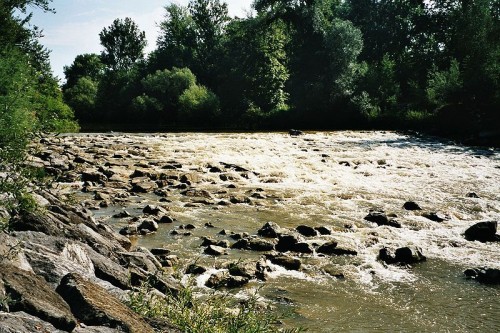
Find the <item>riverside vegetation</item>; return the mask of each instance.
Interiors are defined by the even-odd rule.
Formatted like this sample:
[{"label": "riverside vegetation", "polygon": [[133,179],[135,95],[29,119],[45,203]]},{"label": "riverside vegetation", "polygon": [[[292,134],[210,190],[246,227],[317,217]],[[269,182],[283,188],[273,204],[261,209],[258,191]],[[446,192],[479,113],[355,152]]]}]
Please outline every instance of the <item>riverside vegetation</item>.
[{"label": "riverside vegetation", "polygon": [[[102,221],[93,217],[88,208],[107,208],[106,193],[93,193],[102,206],[85,208],[74,201],[75,191],[58,191],[57,185],[74,182],[85,185],[81,189],[92,192],[101,185],[124,186],[125,192],[154,194],[168,201],[166,188],[194,200],[186,208],[214,204],[212,194],[189,187],[200,183],[188,175],[164,175],[137,170],[125,176],[111,170],[118,165],[97,166],[92,160],[71,152],[75,145],[57,137],[40,136],[44,132],[75,132],[82,125],[101,123],[111,128],[118,118],[128,122],[177,127],[186,126],[277,128],[299,124],[305,127],[435,127],[439,130],[471,134],[497,128],[499,104],[499,13],[496,1],[445,1],[396,3],[391,1],[254,1],[255,14],[243,19],[229,19],[226,5],[216,0],[194,0],[186,7],[168,4],[156,51],[144,57],[145,36],[131,19],[117,20],[100,33],[103,53],[80,55],[65,71],[67,80],[61,91],[48,63],[48,51],[39,43],[40,29],[30,26],[29,8],[34,6],[51,13],[50,0],[15,0],[0,2],[0,190],[2,229],[0,233],[0,332],[154,332],[268,332],[288,329],[263,305],[251,298],[235,304],[233,297],[207,299],[193,297],[193,290],[183,285],[171,270],[178,260],[162,247],[152,251],[137,245]],[[303,226],[293,230],[270,224],[259,230],[265,239],[242,232],[229,235],[238,239],[232,249],[270,252],[257,262],[232,262],[221,268],[232,274],[211,274],[206,283],[215,288],[239,287],[254,279],[263,279],[278,266],[299,270],[303,262],[290,253],[303,253],[307,262],[309,253],[357,257],[358,249],[331,241],[320,244],[331,230]],[[426,260],[420,249],[409,245],[396,248],[381,248],[377,258],[386,265],[411,265]],[[467,241],[479,241],[494,249],[498,237],[494,220],[473,225],[465,234]],[[149,234],[159,223],[173,223],[168,215],[127,222],[122,234]],[[210,166],[211,172],[230,180],[232,171],[245,180],[260,175],[231,162]],[[471,267],[464,274],[485,284],[498,283],[498,267]],[[232,196],[218,201],[218,205],[245,205],[255,200],[280,200],[255,188],[251,197]],[[364,218],[386,229],[403,226],[382,211],[372,211]],[[205,253],[211,256],[224,255],[228,243],[206,238]],[[94,146],[96,157],[124,160],[137,152],[107,156],[106,145]],[[448,216],[428,211],[427,220],[446,220]],[[189,237],[191,226],[183,225],[173,231]],[[323,267],[332,277],[342,279],[344,273]],[[150,206],[148,216],[164,212],[161,208]],[[126,197],[113,196],[113,203],[128,202]],[[166,170],[183,169],[174,160]]]}]

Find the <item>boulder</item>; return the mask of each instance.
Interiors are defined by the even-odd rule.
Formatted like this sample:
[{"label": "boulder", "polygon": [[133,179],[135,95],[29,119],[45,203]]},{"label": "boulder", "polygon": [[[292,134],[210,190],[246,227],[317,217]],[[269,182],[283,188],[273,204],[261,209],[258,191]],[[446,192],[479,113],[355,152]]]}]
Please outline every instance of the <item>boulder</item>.
[{"label": "boulder", "polygon": [[416,263],[426,261],[426,257],[422,254],[422,250],[418,247],[414,246],[407,246],[396,249],[394,253],[390,249],[384,248],[380,249],[378,258],[388,264],[394,264],[407,265]]},{"label": "boulder", "polygon": [[299,241],[299,240],[296,236],[292,235],[279,235],[278,242],[275,247],[277,251],[282,252],[292,251],[294,247]]},{"label": "boulder", "polygon": [[302,235],[308,237],[313,237],[318,235],[318,232],[313,228],[309,226],[304,225],[300,225],[296,227],[296,231]]},{"label": "boulder", "polygon": [[393,219],[389,219],[385,213],[381,211],[370,211],[368,215],[364,217],[365,220],[376,223],[379,226],[385,225],[397,228],[401,228],[401,224],[397,221]]},{"label": "boulder", "polygon": [[290,136],[298,136],[303,134],[304,133],[300,130],[292,129],[291,128],[288,132]]},{"label": "boulder", "polygon": [[[51,324],[27,313],[22,311],[12,313],[0,312],[0,333],[32,333],[36,332],[59,333],[65,333],[68,331],[58,330]],[[79,333],[81,331],[74,330],[73,332]]]},{"label": "boulder", "polygon": [[107,326],[111,328],[116,328],[128,333],[154,333],[154,330],[138,315],[130,309],[119,300],[101,287],[86,280],[78,274],[70,273],[64,277],[56,290],[69,305],[73,313],[79,320],[87,325],[103,326]]},{"label": "boulder", "polygon": [[230,275],[235,276],[241,276],[250,279],[254,278],[256,275],[257,270],[256,267],[256,263],[252,261],[240,261],[236,262],[233,262],[228,264],[228,270]]},{"label": "boulder", "polygon": [[214,245],[209,245],[204,251],[204,253],[209,255],[218,256],[226,254],[226,250],[224,248]]},{"label": "boulder", "polygon": [[235,276],[229,275],[225,280],[225,286],[228,288],[238,288],[243,286],[249,283],[249,278],[241,276]]},{"label": "boulder", "polygon": [[257,231],[258,235],[269,238],[277,238],[280,234],[284,233],[283,232],[282,228],[277,225],[276,223],[272,222],[267,222],[267,223]]},{"label": "boulder", "polygon": [[353,248],[355,247],[348,244],[339,244],[338,242],[334,241],[330,241],[326,243],[325,243],[318,248],[316,252],[325,254],[334,255],[357,255],[357,249]]},{"label": "boulder", "polygon": [[272,256],[269,258],[272,263],[283,267],[287,269],[288,270],[299,270],[301,266],[301,262],[299,259],[288,256],[283,255],[279,255],[277,256]]},{"label": "boulder", "polygon": [[138,227],[138,230],[145,230],[143,229],[153,232],[158,230],[158,224],[154,220],[146,219],[141,222]]},{"label": "boulder", "polygon": [[313,253],[314,251],[312,247],[309,243],[303,242],[297,242],[291,249],[291,251],[300,253],[309,254]]},{"label": "boulder", "polygon": [[445,215],[437,212],[430,212],[422,214],[422,216],[432,221],[437,222],[442,222],[446,220],[447,218]]},{"label": "boulder", "polygon": [[153,192],[156,188],[157,190],[157,185],[154,181],[146,180],[141,180],[143,181],[134,182],[130,191],[134,193],[148,193]]},{"label": "boulder", "polygon": [[464,234],[465,238],[470,241],[491,242],[496,241],[500,241],[500,235],[496,235],[497,227],[497,221],[483,221],[485,222],[480,222],[473,225],[466,230]]},{"label": "boulder", "polygon": [[142,211],[144,214],[153,215],[165,214],[166,212],[167,211],[163,208],[159,206],[153,205],[148,205],[144,207]]},{"label": "boulder", "polygon": [[174,219],[171,217],[167,215],[162,215],[157,221],[158,223],[165,224],[169,224],[174,222]]},{"label": "boulder", "polygon": [[246,238],[238,241],[234,244],[233,244],[232,248],[237,249],[244,249],[256,251],[270,251],[274,250],[274,244],[266,240],[255,238]]},{"label": "boulder", "polygon": [[403,204],[403,208],[406,210],[421,210],[420,206],[415,202],[413,201],[408,201]]},{"label": "boulder", "polygon": [[207,270],[206,268],[202,266],[195,263],[193,263],[188,266],[185,273],[187,274],[200,275],[206,272]]},{"label": "boulder", "polygon": [[68,305],[50,286],[44,279],[30,272],[22,270],[8,264],[0,264],[0,295],[5,295],[9,299],[8,303],[9,311],[15,312],[22,311],[39,318],[44,321],[48,322],[58,329],[69,331],[76,327],[76,321]]},{"label": "boulder", "polygon": [[474,268],[472,269],[467,269],[464,273],[467,278],[475,279],[477,281],[481,283],[488,284],[492,284],[496,285],[500,284],[500,269],[492,268]]},{"label": "boulder", "polygon": [[101,184],[106,183],[108,179],[104,174],[92,169],[86,169],[81,173],[82,177],[82,181],[87,182],[85,181],[92,182]]},{"label": "boulder", "polygon": [[205,285],[209,288],[217,289],[225,286],[226,284],[226,280],[227,274],[223,272],[218,272],[213,274],[212,274],[206,282]]},{"label": "boulder", "polygon": [[330,241],[321,245],[317,250],[318,253],[329,254],[333,254],[333,252],[337,246],[339,244],[335,241]]},{"label": "boulder", "polygon": [[330,228],[323,226],[319,226],[321,227],[316,227],[315,230],[321,235],[330,235],[332,234],[332,230]]}]

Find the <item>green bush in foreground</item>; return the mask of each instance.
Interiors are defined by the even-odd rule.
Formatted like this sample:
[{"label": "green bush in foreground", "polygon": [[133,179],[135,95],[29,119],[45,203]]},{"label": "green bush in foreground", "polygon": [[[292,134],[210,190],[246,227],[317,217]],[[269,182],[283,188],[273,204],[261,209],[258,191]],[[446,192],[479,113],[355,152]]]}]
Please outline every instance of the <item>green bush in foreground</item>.
[{"label": "green bush in foreground", "polygon": [[274,332],[291,333],[305,331],[301,329],[287,329],[279,327],[279,317],[268,309],[264,309],[257,303],[255,298],[242,302],[233,299],[228,295],[213,294],[202,298],[195,298],[192,287],[185,287],[176,295],[168,295],[164,297],[151,292],[144,286],[140,291],[132,294],[130,298],[129,305],[133,310],[144,317],[164,319],[186,333],[270,333]]}]

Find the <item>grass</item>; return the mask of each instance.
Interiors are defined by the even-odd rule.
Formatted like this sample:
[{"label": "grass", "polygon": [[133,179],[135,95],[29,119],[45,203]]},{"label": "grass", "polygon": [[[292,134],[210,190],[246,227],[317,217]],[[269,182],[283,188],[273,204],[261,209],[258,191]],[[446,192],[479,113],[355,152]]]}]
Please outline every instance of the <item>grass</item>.
[{"label": "grass", "polygon": [[213,293],[204,297],[195,297],[192,286],[183,287],[178,294],[164,296],[153,292],[145,285],[139,291],[132,294],[130,298],[129,305],[133,310],[144,317],[164,319],[186,333],[272,333],[276,332],[287,333],[294,333],[303,332],[303,329],[288,329],[281,326],[280,317],[268,308],[264,308],[257,301],[256,297],[251,297],[248,301],[240,302],[226,294]]}]

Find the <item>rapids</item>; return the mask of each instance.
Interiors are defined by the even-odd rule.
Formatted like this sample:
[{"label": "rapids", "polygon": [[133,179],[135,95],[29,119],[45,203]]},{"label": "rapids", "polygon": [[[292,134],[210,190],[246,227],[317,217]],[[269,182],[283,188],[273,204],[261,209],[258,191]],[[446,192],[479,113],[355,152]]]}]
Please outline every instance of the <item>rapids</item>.
[{"label": "rapids", "polygon": [[[232,195],[242,195],[252,198],[249,203],[225,206],[187,204],[190,199],[174,190],[168,193],[168,208],[178,222],[173,225],[162,225],[156,234],[139,237],[138,244],[149,248],[165,246],[180,258],[179,267],[196,260],[218,269],[223,261],[233,259],[258,258],[261,253],[232,249],[228,256],[216,259],[203,254],[199,237],[206,236],[227,239],[217,233],[222,229],[253,234],[265,223],[271,221],[285,228],[294,228],[302,223],[313,227],[328,226],[335,232],[330,236],[319,236],[320,240],[334,239],[356,247],[358,256],[300,256],[304,266],[300,272],[285,270],[277,265],[266,282],[254,281],[236,293],[240,296],[247,293],[254,293],[291,314],[285,323],[304,326],[311,332],[500,332],[500,287],[483,285],[464,278],[463,271],[468,268],[486,266],[500,269],[500,243],[467,242],[462,235],[466,228],[478,221],[500,219],[500,151],[486,148],[472,148],[432,138],[389,132],[343,132],[309,132],[302,136],[292,137],[283,133],[179,133],[157,134],[82,134],[66,136],[62,139],[84,152],[91,147],[114,145],[117,151],[129,152],[129,169],[122,174],[132,173],[135,162],[158,164],[174,161],[182,165],[182,171],[198,174],[201,180],[195,185],[197,189],[206,190],[216,200]],[[386,265],[377,260],[378,250],[383,247],[396,248],[413,244],[421,248],[428,261],[409,267]],[[114,224],[117,230],[127,223],[110,217],[124,208],[138,216],[146,203],[158,204],[159,198],[152,194],[143,194],[133,198],[123,207],[117,205],[95,211],[96,217]],[[386,226],[378,226],[363,219],[372,208],[395,214],[403,227],[399,229]],[[237,165],[248,170],[222,182],[218,174],[207,170],[213,166],[221,166],[221,162]],[[180,224],[192,224],[196,226],[190,237],[170,235],[170,231]],[[421,216],[425,212],[439,212],[448,218],[439,224]],[[409,199],[419,204],[423,211],[407,211],[401,206]],[[346,278],[340,280],[326,273],[330,270],[341,272]],[[209,277],[205,274],[198,278],[198,284],[203,291],[203,282]],[[256,192],[264,194],[259,200],[250,196]],[[90,195],[78,193],[82,200],[88,200]],[[478,198],[466,197],[469,192],[477,193]],[[209,221],[216,228],[204,228]]]}]

